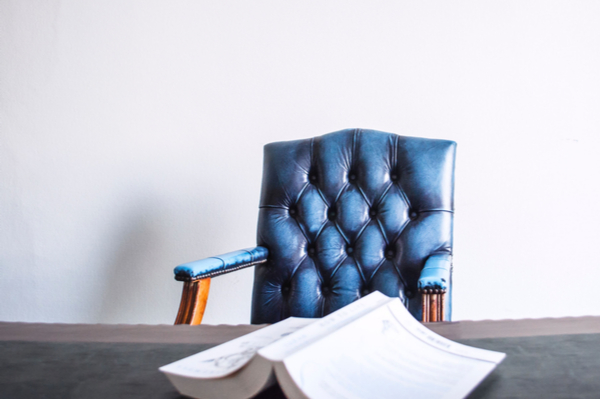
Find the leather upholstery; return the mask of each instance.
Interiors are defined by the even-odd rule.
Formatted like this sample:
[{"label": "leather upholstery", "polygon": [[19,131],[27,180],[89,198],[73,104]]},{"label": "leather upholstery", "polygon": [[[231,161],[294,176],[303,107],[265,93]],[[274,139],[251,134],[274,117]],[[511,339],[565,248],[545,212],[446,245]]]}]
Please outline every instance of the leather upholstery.
[{"label": "leather upholstery", "polygon": [[311,139],[273,143],[265,145],[263,179],[258,225],[258,245],[269,249],[268,261],[256,266],[252,310],[252,323],[273,323],[289,316],[322,317],[375,290],[392,297],[400,297],[415,317],[421,318],[421,297],[417,295],[419,278],[428,258],[431,266],[422,284],[442,285],[441,277],[449,286],[452,248],[454,165],[456,142],[402,136],[375,131],[355,129],[340,131]]},{"label": "leather upholstery", "polygon": [[450,283],[451,265],[452,259],[449,254],[440,254],[436,255],[433,255],[428,258],[418,280],[418,290],[431,289],[436,289],[447,290]]},{"label": "leather upholstery", "polygon": [[452,305],[452,256],[448,254],[437,254],[429,257],[426,262],[418,281],[418,290],[437,289],[444,290],[445,294],[449,299],[443,309],[444,313],[444,321],[451,321]]},{"label": "leather upholstery", "polygon": [[269,253],[267,249],[261,246],[253,248],[249,248],[237,251],[231,252],[221,255],[183,264],[178,266],[174,269],[175,275],[175,279],[181,281],[191,281],[223,274],[260,263],[266,261]]}]

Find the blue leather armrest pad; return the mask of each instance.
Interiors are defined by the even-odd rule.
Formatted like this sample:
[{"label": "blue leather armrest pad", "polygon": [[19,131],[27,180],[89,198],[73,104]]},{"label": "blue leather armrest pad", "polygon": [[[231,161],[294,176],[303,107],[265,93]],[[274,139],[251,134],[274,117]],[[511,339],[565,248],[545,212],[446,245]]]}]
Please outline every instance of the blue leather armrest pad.
[{"label": "blue leather armrest pad", "polygon": [[449,254],[437,254],[429,257],[426,262],[418,281],[418,290],[429,289],[438,289],[447,290],[449,286],[450,276],[452,261],[452,256]]},{"label": "blue leather armrest pad", "polygon": [[221,255],[187,263],[177,266],[174,270],[176,280],[183,281],[189,281],[216,276],[254,265],[266,261],[268,254],[267,248],[259,246],[257,247],[244,249],[237,251],[231,252]]}]

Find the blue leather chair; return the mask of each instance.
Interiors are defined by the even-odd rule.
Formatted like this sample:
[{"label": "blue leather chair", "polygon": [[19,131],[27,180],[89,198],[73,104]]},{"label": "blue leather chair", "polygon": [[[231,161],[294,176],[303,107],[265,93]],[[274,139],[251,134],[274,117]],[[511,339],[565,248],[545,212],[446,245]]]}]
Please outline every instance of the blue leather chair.
[{"label": "blue leather chair", "polygon": [[204,310],[211,277],[255,265],[255,275],[252,308],[252,323],[273,323],[288,317],[322,317],[376,290],[392,297],[399,297],[418,320],[429,321],[450,320],[451,310],[452,249],[455,142],[403,136],[370,130],[349,129],[310,139],[267,144],[264,148],[264,168],[258,223],[257,246],[181,265],[175,268],[175,279],[185,282],[177,323],[199,324]]}]

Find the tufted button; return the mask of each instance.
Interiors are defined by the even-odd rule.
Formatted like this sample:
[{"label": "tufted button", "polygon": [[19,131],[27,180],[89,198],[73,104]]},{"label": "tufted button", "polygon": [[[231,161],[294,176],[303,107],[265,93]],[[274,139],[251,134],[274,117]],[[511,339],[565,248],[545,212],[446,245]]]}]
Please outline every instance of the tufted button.
[{"label": "tufted button", "polygon": [[406,289],[404,292],[406,297],[410,299],[414,297],[414,293],[410,289]]},{"label": "tufted button", "polygon": [[337,214],[336,210],[334,208],[330,208],[328,212],[328,217],[330,220],[334,220],[336,218]]},{"label": "tufted button", "polygon": [[353,255],[354,249],[354,248],[350,246],[346,248],[346,252],[351,255],[352,253]]},{"label": "tufted button", "polygon": [[386,260],[387,259],[392,259],[394,255],[394,253],[393,249],[387,249],[385,253]]},{"label": "tufted button", "polygon": [[398,175],[399,174],[393,173],[390,175],[390,179],[393,181],[397,181],[399,180]]},{"label": "tufted button", "polygon": [[297,209],[296,211],[295,207],[291,207],[290,206],[289,211],[290,216],[295,217],[296,213],[297,215]]},{"label": "tufted button", "polygon": [[413,220],[417,219],[418,217],[418,213],[415,211],[411,211],[409,215],[410,219]]},{"label": "tufted button", "polygon": [[290,287],[289,284],[283,284],[281,288],[281,292],[284,294],[288,293],[290,291]]},{"label": "tufted button", "polygon": [[350,172],[348,177],[351,182],[352,182],[356,181],[357,177],[356,173],[352,172]]},{"label": "tufted button", "polygon": [[313,173],[309,175],[309,180],[313,183],[315,183],[317,180],[317,175]]},{"label": "tufted button", "polygon": [[370,216],[373,217],[377,216],[377,210],[375,208],[371,208],[370,212]]},{"label": "tufted button", "polygon": [[309,246],[307,250],[308,253],[311,257],[315,255],[316,251],[314,247],[313,246]]},{"label": "tufted button", "polygon": [[369,294],[370,292],[371,291],[367,288],[363,288],[361,291],[361,296],[365,296]]},{"label": "tufted button", "polygon": [[321,291],[323,295],[327,295],[329,294],[331,290],[330,290],[329,286],[328,286],[324,284],[323,286],[322,284]]}]

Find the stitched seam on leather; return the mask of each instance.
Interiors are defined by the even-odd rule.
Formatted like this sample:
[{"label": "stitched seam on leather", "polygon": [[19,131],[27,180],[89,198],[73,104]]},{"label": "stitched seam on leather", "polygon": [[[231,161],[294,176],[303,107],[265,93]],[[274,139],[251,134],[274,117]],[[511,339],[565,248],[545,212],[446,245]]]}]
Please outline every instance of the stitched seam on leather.
[{"label": "stitched seam on leather", "polygon": [[[389,241],[386,234],[381,221],[380,222],[379,218],[375,217],[375,221],[376,220],[383,238],[387,246],[388,244],[389,246]],[[393,184],[389,184],[382,194],[379,199],[376,203],[376,207],[380,207],[383,201],[391,188]]]},{"label": "stitched seam on leather", "polygon": [[[402,197],[405,201],[408,207],[408,209],[412,209],[412,206],[408,197],[405,192],[405,191],[400,183],[400,177],[402,173],[401,171],[396,171],[397,174],[398,172],[399,177],[396,183],[400,191],[400,193]],[[399,137],[396,141],[396,165],[398,165],[398,157],[399,151],[398,152],[399,141]]]},{"label": "stitched seam on leather", "polygon": [[396,245],[397,241],[401,239],[400,238],[408,225],[411,221],[408,218],[400,228],[397,235],[395,236],[393,240],[390,240],[390,245]]},{"label": "stitched seam on leather", "polygon": [[380,196],[380,198],[374,202],[375,206],[378,207],[379,207],[385,198],[387,196],[393,185],[393,183],[390,183],[382,193]]},{"label": "stitched seam on leather", "polygon": [[254,254],[247,250],[244,250],[245,252],[249,254],[251,258],[251,262],[254,262],[255,257]]},{"label": "stitched seam on leather", "polygon": [[[358,274],[360,274],[360,277],[365,284],[367,281],[362,271],[362,267],[356,258],[352,258],[356,267],[356,270],[358,270]],[[354,244],[356,244],[364,232],[371,221],[368,221],[362,228],[356,237],[355,241],[354,239]]]},{"label": "stitched seam on leather", "polygon": [[380,262],[376,267],[372,274],[371,275],[369,279],[369,283],[370,282],[378,271],[379,271],[386,259],[387,258],[383,258]]},{"label": "stitched seam on leather", "polygon": [[233,267],[228,268],[227,270],[210,272],[196,276],[192,277],[184,278],[179,278],[179,276],[174,277],[179,281],[193,281],[213,277],[231,272],[248,267],[258,264],[264,263],[268,260],[264,258],[264,260],[252,262]]},{"label": "stitched seam on leather", "polygon": [[337,195],[335,199],[334,200],[333,205],[330,206],[335,206],[338,202],[340,198],[350,185],[349,183],[346,183],[340,190]]},{"label": "stitched seam on leather", "polygon": [[[337,196],[332,207],[337,207],[338,202],[341,197],[347,190],[350,185],[349,183],[346,183],[346,185],[340,189],[340,191]],[[337,217],[334,223],[334,224],[336,228],[347,245],[349,245],[349,240],[337,222]]]},{"label": "stitched seam on leather", "polygon": [[[310,242],[308,235],[307,235],[299,221],[297,217],[293,218],[292,218],[298,227],[302,234],[305,238],[306,239],[307,243]],[[298,200],[295,205],[299,202],[300,198],[298,198]],[[304,192],[304,189],[301,191]],[[296,212],[298,212],[297,210]],[[305,187],[306,189],[306,186]]]},{"label": "stitched seam on leather", "polygon": [[[289,281],[291,281],[293,280],[296,273],[299,269],[302,264],[309,258],[308,255],[305,255],[294,268],[292,271],[291,275],[290,273]],[[323,282],[317,267],[316,266],[316,262],[313,261],[317,274],[321,281],[322,284]]]},{"label": "stitched seam on leather", "polygon": [[382,223],[379,219],[376,219],[376,221],[379,226],[379,228],[382,234],[382,236],[386,244],[386,246],[390,246],[389,241],[384,230]]},{"label": "stitched seam on leather", "polygon": [[[316,233],[313,241],[313,245],[317,241],[324,227],[327,223],[328,221],[327,216]],[[308,242],[312,241],[308,238],[309,233],[302,229],[305,236]],[[327,208],[328,211],[329,209],[329,208],[327,204],[323,198],[321,197],[322,201],[323,199],[324,204]],[[300,227],[300,224],[297,220],[297,222]]]},{"label": "stitched seam on leather", "polygon": [[363,233],[366,229],[366,228],[370,223],[372,219],[368,221],[362,227],[360,231],[358,233],[353,243],[352,244],[353,247],[358,241],[361,237]]},{"label": "stitched seam on leather", "polygon": [[315,236],[315,243],[318,240],[325,226],[326,226],[328,222],[327,218],[321,225]]},{"label": "stitched seam on leather", "polygon": [[322,191],[319,187],[316,187],[316,189],[324,203],[327,207],[328,208],[330,208],[330,206],[326,198],[325,197],[324,193]]},{"label": "stitched seam on leather", "polygon": [[337,271],[340,267],[345,261],[348,257],[348,255],[346,255],[342,260],[338,262],[338,263],[334,268],[329,277],[331,281],[332,278],[333,280],[333,278],[337,272]]},{"label": "stitched seam on leather", "polygon": [[399,181],[397,181],[396,184],[398,186],[401,197],[402,197],[407,205],[409,210],[413,208],[409,199],[405,191],[402,187]]},{"label": "stitched seam on leather", "polygon": [[217,256],[214,257],[210,257],[207,259],[217,259],[221,261],[223,267],[227,266],[226,265],[225,261],[223,261],[225,260]]},{"label": "stitched seam on leather", "polygon": [[349,245],[349,240],[343,232],[341,228],[336,221],[335,223],[334,221],[334,225],[338,231],[338,232],[344,241],[346,245]]},{"label": "stitched seam on leather", "polygon": [[[403,276],[399,268],[399,265],[396,265],[396,261],[395,263],[393,259],[391,261],[393,266],[397,273],[400,280],[405,288],[408,287],[406,280]],[[399,240],[402,233],[400,233],[392,245],[396,245],[396,242]],[[408,225],[409,221],[407,219],[404,226]],[[404,228],[401,230],[404,231]]]},{"label": "stitched seam on leather", "polygon": [[[350,242],[342,231],[337,222],[337,217],[336,219],[332,221],[332,222],[338,231],[338,232],[346,244]],[[334,202],[331,206],[330,208],[333,207],[338,208],[337,204],[342,194],[346,189],[349,185],[347,182],[346,185],[340,189],[340,191],[337,196]]]},{"label": "stitched seam on leather", "polygon": [[318,277],[321,284],[321,285],[324,284],[325,280],[321,272],[319,267],[318,267],[317,263],[314,258],[310,260],[312,260],[315,268],[315,271]]},{"label": "stitched seam on leather", "polygon": [[393,260],[392,259],[392,264],[397,273],[400,280],[405,288],[409,287],[408,286],[408,285],[405,278],[402,275],[399,269],[399,268]]},{"label": "stitched seam on leather", "polygon": [[362,271],[362,267],[356,257],[354,257],[352,258],[355,264],[355,266],[360,275],[363,282],[367,282],[366,281],[365,277]]},{"label": "stitched seam on leather", "polygon": [[307,182],[301,190],[297,196],[297,197],[293,205],[297,205],[300,201],[303,195],[307,188],[307,187],[311,184]]}]

